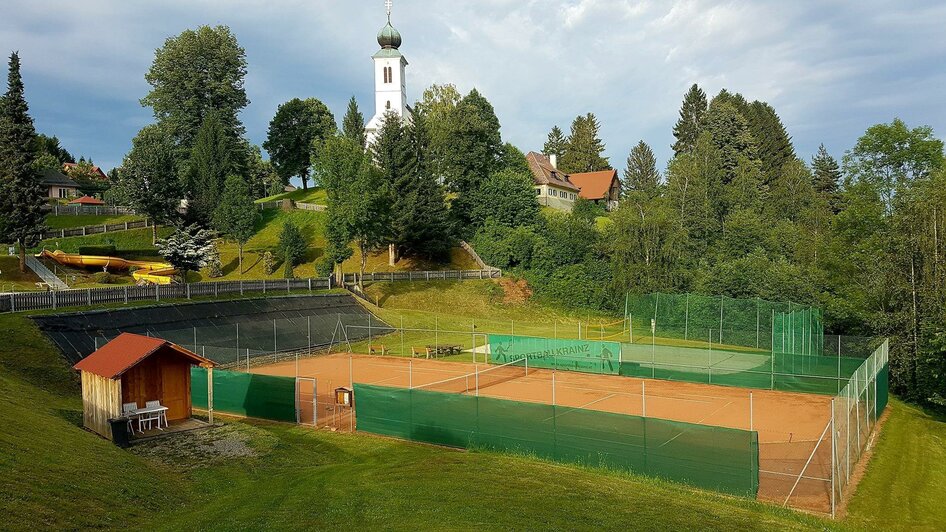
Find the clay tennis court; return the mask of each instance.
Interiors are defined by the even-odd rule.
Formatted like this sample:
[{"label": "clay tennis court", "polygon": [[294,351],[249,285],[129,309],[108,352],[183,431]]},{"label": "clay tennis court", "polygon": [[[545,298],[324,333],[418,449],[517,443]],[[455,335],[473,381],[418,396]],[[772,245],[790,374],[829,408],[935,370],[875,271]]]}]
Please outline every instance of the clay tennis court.
[{"label": "clay tennis court", "polygon": [[[315,419],[319,426],[328,425],[346,429],[357,421],[348,419],[349,411],[335,407],[333,392],[338,387],[348,387],[353,383],[416,388],[447,381],[446,385],[473,393],[478,380],[480,396],[519,401],[534,402],[707,425],[757,431],[759,439],[759,498],[782,504],[795,485],[789,504],[794,507],[826,512],[830,511],[831,450],[829,437],[811,456],[831,417],[831,398],[826,396],[667,381],[544,369],[504,368],[491,372],[492,365],[380,356],[333,354],[252,368],[254,373],[315,379],[316,398]],[[303,392],[300,403],[304,416],[312,411],[310,392]],[[804,478],[797,478],[804,469]]]}]

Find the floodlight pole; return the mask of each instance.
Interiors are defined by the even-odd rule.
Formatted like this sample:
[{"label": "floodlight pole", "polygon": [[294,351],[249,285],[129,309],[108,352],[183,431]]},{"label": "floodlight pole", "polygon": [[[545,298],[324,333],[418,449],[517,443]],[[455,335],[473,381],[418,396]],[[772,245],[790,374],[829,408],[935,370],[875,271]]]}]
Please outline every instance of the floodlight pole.
[{"label": "floodlight pole", "polygon": [[555,379],[556,381],[556,370],[553,368],[551,381],[552,385],[552,406],[556,406]]},{"label": "floodlight pole", "polygon": [[237,364],[239,361],[239,356],[240,352],[239,343],[239,323],[236,323],[236,356]]}]

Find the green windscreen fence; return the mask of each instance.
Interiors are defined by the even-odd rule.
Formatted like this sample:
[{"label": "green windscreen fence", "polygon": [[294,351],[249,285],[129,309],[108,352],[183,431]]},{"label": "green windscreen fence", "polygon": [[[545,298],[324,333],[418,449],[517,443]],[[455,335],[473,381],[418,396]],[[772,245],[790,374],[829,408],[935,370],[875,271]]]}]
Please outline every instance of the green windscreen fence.
[{"label": "green windscreen fence", "polygon": [[820,354],[823,343],[823,325],[820,311],[812,307],[795,303],[690,294],[651,293],[647,294],[627,294],[625,306],[627,341],[635,343],[651,337],[683,339],[687,341],[757,348],[762,350],[796,354]]},{"label": "green windscreen fence", "polygon": [[742,496],[755,497],[758,489],[759,470],[758,437],[756,432],[556,406],[458,394],[359,384],[355,383],[357,430],[417,441],[464,448],[478,448],[519,453],[565,462],[623,470],[685,483],[698,487]]},{"label": "green windscreen fence", "polygon": [[525,359],[530,367],[576,371],[599,374],[618,374],[620,369],[621,344],[617,342],[569,339],[560,339],[494,334],[488,334],[490,361],[496,365]]},{"label": "green windscreen fence", "polygon": [[[214,369],[213,377],[214,411],[249,417],[281,421],[296,421],[295,390],[295,378],[252,374]],[[207,409],[207,369],[192,366],[191,373],[192,403],[195,408]]]},{"label": "green windscreen fence", "polygon": [[675,345],[641,344],[621,343],[620,375],[636,377],[763,389],[834,395],[839,392],[864,361],[860,358],[782,353],[767,353],[741,349],[737,346],[688,347]]}]

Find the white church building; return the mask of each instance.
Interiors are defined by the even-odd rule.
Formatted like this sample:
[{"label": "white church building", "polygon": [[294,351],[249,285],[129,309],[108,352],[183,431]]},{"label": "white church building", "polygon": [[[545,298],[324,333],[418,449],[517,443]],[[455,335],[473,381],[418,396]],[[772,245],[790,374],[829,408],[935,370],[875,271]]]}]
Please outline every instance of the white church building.
[{"label": "white church building", "polygon": [[375,113],[365,127],[368,145],[372,144],[383,122],[384,115],[389,112],[394,112],[400,117],[409,119],[410,110],[407,103],[405,71],[408,63],[399,50],[402,40],[400,34],[391,24],[391,0],[386,0],[385,4],[387,9],[387,23],[378,34],[377,39],[381,49],[373,55],[375,78]]}]

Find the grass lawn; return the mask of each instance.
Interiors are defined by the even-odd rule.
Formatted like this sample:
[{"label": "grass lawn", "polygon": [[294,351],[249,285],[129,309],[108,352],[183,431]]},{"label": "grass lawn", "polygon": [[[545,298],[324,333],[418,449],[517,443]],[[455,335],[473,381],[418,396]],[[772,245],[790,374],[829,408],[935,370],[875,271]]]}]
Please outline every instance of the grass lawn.
[{"label": "grass lawn", "polygon": [[47,215],[46,220],[47,227],[51,229],[63,229],[74,228],[92,225],[112,224],[136,221],[143,219],[143,217],[135,215],[63,215],[57,216],[53,215]]},{"label": "grass lawn", "polygon": [[297,202],[306,203],[311,203],[325,205],[327,202],[327,195],[323,188],[309,188],[308,190],[298,189],[291,192],[286,192],[257,200],[256,203],[276,201],[280,201],[284,199],[290,199]]},{"label": "grass lawn", "polygon": [[946,529],[946,508],[944,490],[946,483],[946,416],[892,399],[888,407],[892,411],[876,443],[874,455],[849,505],[847,521],[863,529],[876,530],[892,529],[941,530]]},{"label": "grass lawn", "polygon": [[[231,242],[222,242],[219,246],[224,277],[216,280],[261,279],[284,279],[284,270],[278,251],[279,235],[285,222],[289,219],[299,227],[310,248],[302,263],[294,268],[295,277],[306,277],[317,276],[316,267],[324,252],[326,244],[324,234],[326,213],[297,210],[287,212],[279,209],[264,209],[257,223],[257,232],[244,247],[244,273],[240,273],[238,265],[238,246]],[[386,249],[370,255],[366,264],[366,272],[380,272],[413,270],[478,269],[474,260],[460,248],[454,248],[451,252],[450,261],[445,263],[414,259],[402,259],[393,267],[388,265],[388,254]],[[357,251],[342,265],[346,273],[360,271],[360,257]],[[265,274],[263,258],[266,251],[273,253],[278,268],[271,274]],[[211,280],[206,269],[188,276],[189,281]]]},{"label": "grass lawn", "polygon": [[[261,421],[227,421],[223,427],[202,433],[199,447],[177,437],[123,451],[81,428],[81,403],[76,379],[52,346],[24,315],[0,315],[0,328],[11,333],[0,349],[0,438],[5,452],[0,453],[0,506],[5,526],[13,529],[40,528],[223,529],[246,528],[310,529],[315,528],[497,530],[522,529],[584,529],[815,530],[835,527],[824,520],[756,502],[689,489],[678,485],[624,474],[486,452],[466,452],[359,434],[349,435]],[[240,457],[223,457],[213,451],[215,441],[246,451]]]},{"label": "grass lawn", "polygon": [[[0,255],[0,293],[4,292],[15,291],[37,290],[35,283],[41,282],[41,279],[28,269],[25,273],[21,273],[19,269],[19,260],[18,256]],[[4,254],[8,250],[2,249]]]},{"label": "grass lawn", "polygon": [[[44,248],[51,251],[60,249],[67,253],[77,253],[80,246],[114,245],[116,249],[116,255],[130,259],[153,260],[160,260],[157,250],[152,244],[152,228],[139,229],[101,234],[60,238],[54,238],[42,241],[32,252],[37,253]],[[172,232],[171,228],[159,227],[158,232],[159,238],[168,236]]]}]

